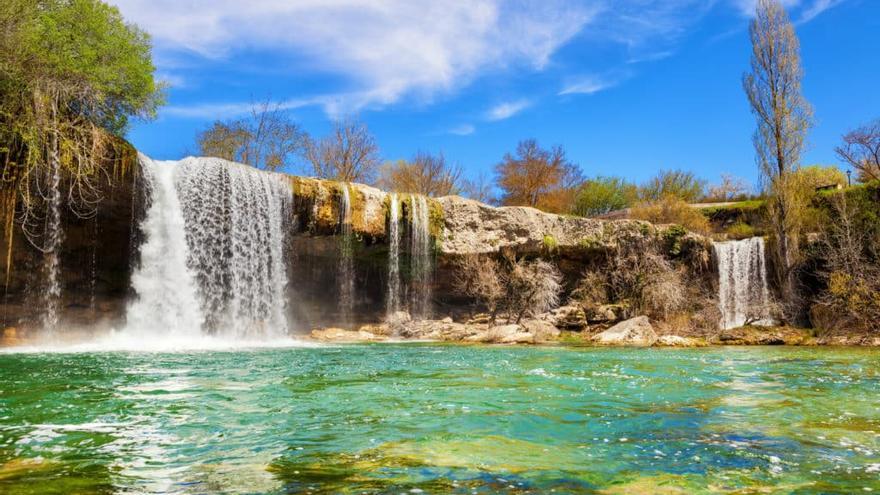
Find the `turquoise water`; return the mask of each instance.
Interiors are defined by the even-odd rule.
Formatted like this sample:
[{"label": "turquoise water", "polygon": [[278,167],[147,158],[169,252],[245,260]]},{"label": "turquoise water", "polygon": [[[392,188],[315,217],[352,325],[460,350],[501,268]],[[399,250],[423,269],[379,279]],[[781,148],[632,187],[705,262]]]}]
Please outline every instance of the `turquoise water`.
[{"label": "turquoise water", "polygon": [[880,492],[880,352],[872,350],[799,348],[622,349],[471,347],[444,345],[355,345],[334,347],[273,349],[232,352],[28,354],[0,354],[0,493],[548,493],[857,493]]}]

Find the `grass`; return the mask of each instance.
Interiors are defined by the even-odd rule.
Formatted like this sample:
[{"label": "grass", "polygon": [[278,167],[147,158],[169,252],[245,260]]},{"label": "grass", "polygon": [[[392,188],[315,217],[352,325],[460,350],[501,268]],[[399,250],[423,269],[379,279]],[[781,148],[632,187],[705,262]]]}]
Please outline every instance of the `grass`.
[{"label": "grass", "polygon": [[752,200],[748,200],[732,203],[728,205],[713,206],[698,208],[700,212],[707,216],[710,216],[717,212],[737,210],[757,210],[765,206],[765,200],[761,199],[754,199]]}]

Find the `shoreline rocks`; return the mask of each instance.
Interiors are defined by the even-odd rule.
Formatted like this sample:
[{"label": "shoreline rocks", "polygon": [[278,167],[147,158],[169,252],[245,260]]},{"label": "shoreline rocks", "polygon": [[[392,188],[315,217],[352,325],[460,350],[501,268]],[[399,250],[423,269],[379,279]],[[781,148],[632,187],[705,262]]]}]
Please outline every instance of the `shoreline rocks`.
[{"label": "shoreline rocks", "polygon": [[388,322],[363,325],[356,329],[346,329],[331,327],[312,330],[309,338],[320,342],[359,343],[415,341],[435,341],[468,344],[533,345],[564,345],[610,347],[661,347],[690,348],[714,346],[752,346],[775,345],[810,346],[857,346],[880,347],[880,335],[830,335],[814,337],[809,330],[787,327],[743,327],[725,330],[713,336],[699,336],[671,333],[658,334],[647,316],[639,316],[623,321],[603,331],[591,334],[586,325],[579,332],[561,328],[551,323],[551,316],[562,313],[546,313],[539,318],[524,320],[519,323],[509,323],[501,321],[491,324],[487,315],[479,315],[465,323],[453,321],[450,317],[434,320],[412,320],[407,313],[395,314]]}]

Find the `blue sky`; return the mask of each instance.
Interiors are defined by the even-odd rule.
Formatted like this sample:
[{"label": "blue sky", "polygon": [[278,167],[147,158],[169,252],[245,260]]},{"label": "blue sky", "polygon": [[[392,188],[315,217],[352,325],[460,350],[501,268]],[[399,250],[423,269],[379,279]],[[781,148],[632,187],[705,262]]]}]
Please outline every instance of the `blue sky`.
[{"label": "blue sky", "polygon": [[[561,144],[586,175],[620,175],[640,182],[662,168],[684,168],[714,182],[723,171],[755,182],[757,175],[751,137],[755,125],[740,84],[750,56],[747,28],[755,0],[627,0],[543,1],[271,0],[240,1],[114,0],[126,17],[152,34],[159,76],[170,84],[169,101],[155,121],[136,124],[128,137],[144,152],[158,159],[175,159],[195,152],[194,135],[213,120],[236,117],[253,102],[268,97],[283,103],[307,132],[321,136],[336,116],[355,115],[370,126],[386,159],[408,158],[418,150],[442,153],[463,166],[469,176],[491,175],[494,164],[521,139],[533,137],[546,146]],[[837,163],[833,150],[843,133],[880,115],[880,0],[783,0],[797,26],[805,74],[803,90],[815,109],[816,125],[810,136],[804,163]]]}]

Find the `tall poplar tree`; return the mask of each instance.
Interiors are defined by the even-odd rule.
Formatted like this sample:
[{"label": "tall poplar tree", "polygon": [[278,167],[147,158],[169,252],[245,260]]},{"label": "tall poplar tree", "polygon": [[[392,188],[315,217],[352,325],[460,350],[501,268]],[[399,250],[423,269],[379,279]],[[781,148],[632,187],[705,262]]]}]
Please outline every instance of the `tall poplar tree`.
[{"label": "tall poplar tree", "polygon": [[799,52],[799,42],[791,22],[778,0],[758,0],[756,14],[750,26],[750,36],[752,44],[751,71],[744,75],[743,85],[757,122],[757,128],[753,139],[762,179],[769,195],[768,208],[773,237],[773,256],[775,260],[776,274],[786,318],[792,320],[799,316],[801,308],[796,272],[800,260],[799,243],[807,201],[804,188],[799,186],[796,174],[804,148],[807,134],[812,124],[812,111],[801,90],[802,69]]}]

